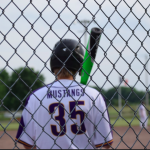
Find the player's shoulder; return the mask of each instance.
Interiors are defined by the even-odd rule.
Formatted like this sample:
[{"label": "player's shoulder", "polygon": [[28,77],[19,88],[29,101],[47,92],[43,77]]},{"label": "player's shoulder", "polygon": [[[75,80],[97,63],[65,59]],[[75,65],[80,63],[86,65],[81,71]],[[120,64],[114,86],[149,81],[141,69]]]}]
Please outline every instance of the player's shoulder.
[{"label": "player's shoulder", "polygon": [[[106,102],[103,96],[100,91],[99,91],[92,87],[86,87],[85,90],[85,94],[83,95],[87,95],[88,98],[90,98],[90,101],[92,104],[94,100],[96,106],[99,106],[99,108],[104,107],[106,107]],[[93,101],[91,101],[92,99]]]},{"label": "player's shoulder", "polygon": [[98,92],[95,88],[91,87],[87,87],[86,90],[99,94],[99,90]]},{"label": "player's shoulder", "polygon": [[92,87],[86,86],[81,84],[81,86],[84,90],[85,95],[88,95],[86,96],[91,97],[95,99],[99,97],[99,98],[103,99],[102,94],[101,96],[101,92],[100,92],[94,88]]},{"label": "player's shoulder", "polygon": [[46,94],[49,88],[53,83],[49,83],[51,84],[46,85],[35,90],[31,92],[31,93],[26,100],[25,107],[30,101],[32,104],[33,101],[43,99],[45,94]]},{"label": "player's shoulder", "polygon": [[46,85],[37,89],[34,91],[33,92],[31,95],[32,96],[37,95],[41,95],[46,93],[44,92],[47,92],[50,87],[52,84],[53,83]]},{"label": "player's shoulder", "polygon": [[83,89],[85,89],[85,92],[88,92],[94,94],[100,94],[100,92],[94,88],[92,87],[86,86],[82,84],[80,84]]},{"label": "player's shoulder", "polygon": [[145,107],[144,108],[143,104],[140,104],[140,109],[144,109]]}]

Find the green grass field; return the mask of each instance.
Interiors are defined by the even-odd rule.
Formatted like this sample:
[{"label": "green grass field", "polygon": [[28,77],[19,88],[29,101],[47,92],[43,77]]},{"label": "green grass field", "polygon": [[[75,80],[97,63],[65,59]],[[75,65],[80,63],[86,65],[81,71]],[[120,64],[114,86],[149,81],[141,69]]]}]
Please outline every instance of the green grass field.
[{"label": "green grass field", "polygon": [[[5,131],[10,130],[17,130],[19,126],[19,124],[15,122],[12,122],[12,123],[8,125],[9,122],[4,122],[0,124],[0,131],[2,131],[7,130]],[[2,126],[3,126],[3,127],[2,128]]]},{"label": "green grass field", "polygon": [[[112,119],[110,120],[112,125],[114,125],[114,127],[123,126],[129,126],[129,124],[126,122],[128,122],[132,124],[130,125],[132,126],[138,126],[139,124],[139,123],[138,119],[134,119],[132,122],[132,123],[131,122],[131,119],[126,119],[126,121],[122,119],[118,119],[116,122],[116,119]],[[8,121],[6,122],[7,121],[0,123],[0,131],[4,130],[8,131],[6,130],[17,130],[19,126],[20,125],[16,122],[13,122],[8,125],[9,122]],[[148,123],[150,126],[150,119]]]},{"label": "green grass field", "polygon": [[[134,112],[137,108],[137,106],[132,106],[132,109],[126,106],[123,110],[122,113],[122,117],[125,119],[120,118],[119,116],[119,112],[117,107],[114,109],[113,107],[109,107],[108,112],[109,110],[110,120],[111,124],[115,127],[120,126],[129,126],[129,124],[132,126],[139,126],[139,120],[135,117],[134,116]],[[0,113],[0,131],[4,130],[8,131],[6,130],[17,130],[19,125],[18,122],[14,121],[13,120],[10,124],[10,119],[6,118],[5,119],[3,113]],[[150,120],[148,120],[148,124],[150,125]],[[137,118],[138,116],[138,111],[137,113]]]}]

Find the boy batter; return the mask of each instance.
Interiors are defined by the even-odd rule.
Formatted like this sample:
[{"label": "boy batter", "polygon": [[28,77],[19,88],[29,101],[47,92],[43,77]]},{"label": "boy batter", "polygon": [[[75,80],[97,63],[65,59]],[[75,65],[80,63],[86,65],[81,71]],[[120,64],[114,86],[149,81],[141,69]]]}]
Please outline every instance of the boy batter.
[{"label": "boy batter", "polygon": [[60,42],[56,43],[53,52],[50,62],[51,70],[55,74],[56,78],[55,82],[37,90],[30,95],[27,100],[25,108],[23,111],[19,129],[16,137],[16,141],[22,144],[27,148],[48,149],[93,149],[101,147],[109,148],[113,142],[112,131],[111,131],[109,118],[105,102],[103,98],[99,92],[91,88],[81,84],[75,81],[75,77],[78,71],[80,75],[84,54],[84,52],[82,47],[77,41],[69,39],[65,39]]}]

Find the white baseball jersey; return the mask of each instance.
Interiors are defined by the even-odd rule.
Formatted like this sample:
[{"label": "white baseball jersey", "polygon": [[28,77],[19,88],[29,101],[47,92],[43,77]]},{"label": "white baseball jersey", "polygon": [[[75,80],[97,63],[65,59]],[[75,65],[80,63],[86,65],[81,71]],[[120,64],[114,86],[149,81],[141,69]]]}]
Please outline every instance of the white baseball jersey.
[{"label": "white baseball jersey", "polygon": [[92,88],[88,87],[85,88],[85,85],[83,85],[71,80],[60,80],[55,82],[32,93],[27,100],[26,106],[23,111],[19,129],[16,137],[16,141],[29,147],[34,145],[38,148],[43,149],[78,149],[90,149],[97,148],[111,144],[113,141],[112,132],[110,126],[109,118],[105,102],[103,98],[98,91]]},{"label": "white baseball jersey", "polygon": [[145,118],[147,117],[146,111],[145,107],[141,104],[139,108],[139,115],[141,119],[142,117]]},{"label": "white baseball jersey", "polygon": [[139,108],[140,124],[141,129],[143,126],[147,128],[148,124],[147,116],[145,107],[141,104]]}]

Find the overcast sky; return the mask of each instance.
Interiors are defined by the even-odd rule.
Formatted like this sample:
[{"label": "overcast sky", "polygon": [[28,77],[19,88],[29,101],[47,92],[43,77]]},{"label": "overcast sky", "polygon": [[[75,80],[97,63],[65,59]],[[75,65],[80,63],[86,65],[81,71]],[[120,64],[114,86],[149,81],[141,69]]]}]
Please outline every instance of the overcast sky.
[{"label": "overcast sky", "polygon": [[[119,76],[118,72],[128,80],[128,84],[140,90],[145,90],[145,88],[141,82],[137,82],[140,75],[140,80],[145,84],[145,78],[146,74],[142,64],[149,60],[150,48],[150,39],[149,35],[150,23],[150,1],[146,0],[139,0],[139,2],[135,0],[112,0],[112,2],[108,0],[69,0],[50,0],[50,6],[47,0],[33,0],[31,5],[29,0],[13,0],[14,4],[9,0],[0,0],[0,69],[4,68],[11,73],[12,69],[16,69],[19,67],[25,67],[27,61],[29,67],[33,68],[37,71],[43,71],[41,72],[46,78],[45,84],[52,82],[55,79],[51,72],[46,68],[50,69],[49,62],[49,58],[51,54],[51,51],[55,43],[61,38],[70,38],[78,40],[81,39],[82,44],[84,45],[84,27],[76,19],[81,20],[85,19],[91,21],[90,25],[88,25],[88,31],[89,33],[92,27],[99,27],[103,28],[104,32],[102,36],[96,58],[96,62],[92,71],[94,82],[105,89],[111,88],[113,83],[114,87],[119,85]],[[126,62],[131,63],[131,70],[129,67]],[[45,62],[47,62],[47,68],[43,67]],[[109,83],[106,79],[105,75],[109,77]],[[80,77],[77,75],[77,81],[80,81]],[[7,60],[10,67],[6,66],[6,62]],[[122,51],[122,58],[119,59],[120,55]],[[90,85],[94,85],[94,83],[90,81]],[[137,58],[135,58],[135,54],[137,51]],[[12,23],[14,23],[14,28],[12,28]],[[96,63],[100,65],[98,69]],[[113,64],[115,64],[115,69],[113,69]],[[147,69],[150,70],[150,64]],[[20,14],[22,10],[23,16]],[[61,19],[57,19],[59,15]],[[96,23],[94,23],[93,19],[95,19]],[[6,36],[6,40],[4,40],[4,36]],[[25,41],[23,41],[23,37],[25,37]],[[33,50],[36,50],[34,55]],[[41,41],[43,37],[44,42]],[[108,56],[104,55],[105,52]],[[83,8],[84,4],[86,8]],[[108,22],[109,18],[111,22]],[[3,57],[5,61],[2,58]]]}]

